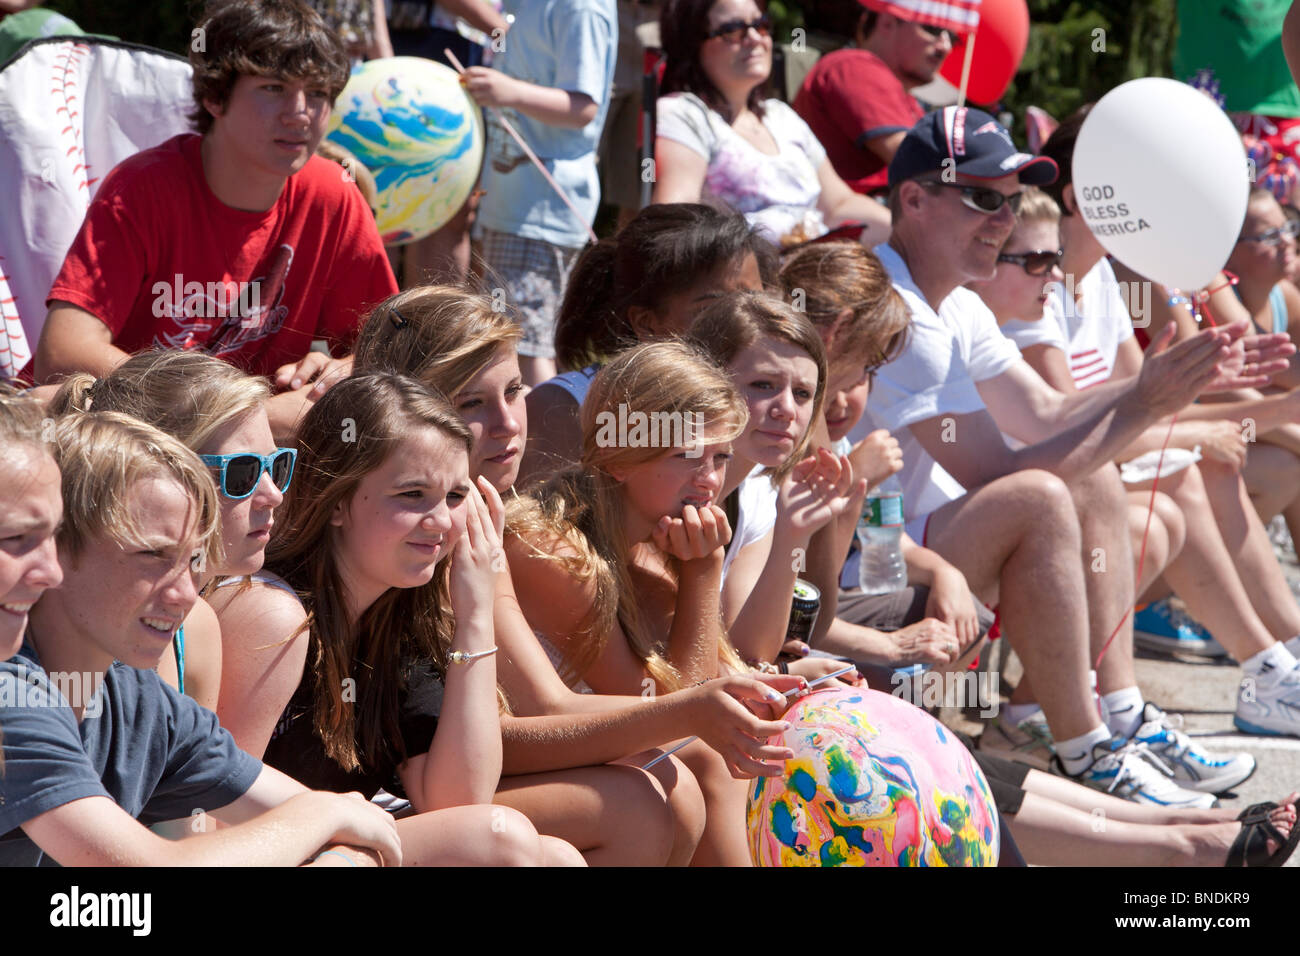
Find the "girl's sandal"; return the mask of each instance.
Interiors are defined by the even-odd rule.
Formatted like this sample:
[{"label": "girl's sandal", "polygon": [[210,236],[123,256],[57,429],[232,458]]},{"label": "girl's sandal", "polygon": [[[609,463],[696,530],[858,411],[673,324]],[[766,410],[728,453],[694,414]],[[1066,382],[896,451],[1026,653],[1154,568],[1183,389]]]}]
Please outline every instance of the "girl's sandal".
[{"label": "girl's sandal", "polygon": [[[1284,834],[1275,827],[1268,814],[1279,807],[1277,803],[1262,802],[1249,807],[1236,818],[1243,823],[1242,829],[1229,850],[1226,867],[1277,867],[1284,864],[1300,841],[1300,819],[1293,825],[1289,834]],[[1270,837],[1280,845],[1270,856],[1267,844]]]}]

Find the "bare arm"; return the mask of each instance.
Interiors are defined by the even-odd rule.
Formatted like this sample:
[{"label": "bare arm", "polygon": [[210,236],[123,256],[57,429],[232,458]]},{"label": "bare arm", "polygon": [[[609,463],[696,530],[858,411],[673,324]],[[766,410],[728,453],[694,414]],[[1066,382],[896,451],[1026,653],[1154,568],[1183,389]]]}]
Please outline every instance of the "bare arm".
[{"label": "bare arm", "polygon": [[906,131],[899,131],[894,133],[868,138],[863,145],[864,149],[874,154],[887,165],[893,157],[906,135]]},{"label": "bare arm", "polygon": [[[327,845],[341,844],[375,848],[391,866],[400,863],[400,848],[391,817],[359,797],[309,791],[268,767],[264,769],[248,793],[227,808],[212,812],[220,819],[232,818],[241,822],[175,842],[152,833],[106,796],[78,799],[25,822],[21,828],[38,846],[63,866],[291,866],[303,863]],[[273,789],[282,799],[272,807],[264,808],[265,799],[254,792],[260,789]]]},{"label": "bare arm", "polygon": [[64,376],[77,372],[88,372],[101,378],[127,358],[129,354],[112,344],[112,333],[104,322],[90,313],[67,302],[56,301],[51,304],[34,356],[34,373],[37,383],[42,384],[57,376]]},{"label": "bare arm", "polygon": [[385,0],[371,0],[372,18],[372,45],[368,55],[372,59],[392,57],[394,53],[387,25],[387,19],[385,15]]},{"label": "bare arm", "polygon": [[255,583],[240,593],[240,584],[217,589],[210,598],[222,627],[225,640],[220,691],[216,712],[223,727],[230,731],[242,750],[259,757],[264,754],[276,723],[302,680],[310,636],[303,627],[306,616],[301,604],[289,593],[267,584]]},{"label": "bare arm", "polygon": [[477,66],[468,68],[463,75],[462,82],[468,94],[481,106],[511,108],[550,126],[580,129],[594,120],[599,112],[599,105],[592,97],[584,93],[542,86],[517,79],[490,67]]},{"label": "bare arm", "polygon": [[471,25],[482,31],[491,35],[498,29],[503,36],[510,26],[495,8],[484,0],[437,0],[447,11],[465,20]]},{"label": "bare arm", "polygon": [[652,196],[652,203],[700,202],[708,167],[708,159],[686,146],[673,140],[660,136],[655,139],[655,184]]},{"label": "bare arm", "polygon": [[871,198],[855,192],[840,178],[828,160],[823,159],[817,171],[821,189],[818,205],[828,226],[833,227],[849,221],[860,221],[866,225],[861,238],[863,244],[871,248],[887,240],[891,231],[891,220],[888,208]]}]

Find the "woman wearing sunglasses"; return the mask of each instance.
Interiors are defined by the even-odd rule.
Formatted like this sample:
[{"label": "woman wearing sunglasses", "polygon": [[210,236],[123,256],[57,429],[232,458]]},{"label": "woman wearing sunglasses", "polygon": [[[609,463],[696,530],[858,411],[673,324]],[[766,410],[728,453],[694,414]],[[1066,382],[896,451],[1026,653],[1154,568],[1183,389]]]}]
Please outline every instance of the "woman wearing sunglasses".
[{"label": "woman wearing sunglasses", "polygon": [[[1210,635],[1195,623],[1200,621],[1261,685],[1260,702],[1243,698],[1238,704],[1235,725],[1250,733],[1297,734],[1297,725],[1278,704],[1300,674],[1264,685],[1258,666],[1285,674],[1296,668],[1289,638],[1300,631],[1300,611],[1286,586],[1240,476],[1249,446],[1242,441],[1242,418],[1228,410],[1233,406],[1198,403],[1181,410],[1171,432],[1168,421],[1152,426],[1118,456],[1128,495],[1135,561],[1142,552],[1148,509],[1153,512],[1136,592],[1140,609],[1134,619],[1135,636],[1142,642],[1165,649],[1212,650]],[[1134,339],[1127,303],[1102,250],[1085,226],[1075,222],[1066,227],[1065,272],[1081,277],[1067,286],[1055,281],[1062,272],[1053,266],[1043,276],[1026,276],[1025,268],[1041,268],[1029,254],[1051,251],[1057,237],[1058,208],[1048,195],[1027,194],[1015,231],[1004,246],[1003,259],[991,281],[973,285],[1030,364],[1054,389],[1067,393],[1139,373],[1144,358]],[[1216,756],[1201,750],[1192,740],[1157,718],[1157,732],[1144,723],[1140,737],[1159,736],[1152,744],[1174,771],[1178,785],[1210,793],[1230,788],[1253,772],[1254,760],[1245,754]],[[1194,621],[1162,599],[1172,590],[1186,605]],[[1159,466],[1159,490],[1153,497],[1151,487]],[[1145,711],[1132,717],[1140,723],[1148,718]],[[1045,309],[1037,300],[1048,292]]]},{"label": "woman wearing sunglasses", "polygon": [[781,100],[766,97],[765,88],[772,69],[772,24],[757,0],[668,0],[660,17],[662,46],[667,57],[662,96],[657,103],[655,202],[721,202],[742,213],[775,244],[790,245],[818,237],[828,229],[850,222],[863,222],[862,241],[870,247],[888,238],[890,217],[885,207],[852,191],[835,172],[819,142],[804,121]]},{"label": "woman wearing sunglasses", "polygon": [[[260,570],[273,523],[273,510],[280,505],[292,479],[296,450],[275,446],[264,407],[270,393],[266,383],[214,357],[191,351],[152,351],[134,355],[100,380],[82,372],[66,381],[51,403],[56,415],[70,409],[123,412],[157,427],[197,452],[210,469],[220,492],[223,561],[220,566],[199,568],[202,587],[220,575],[243,576]],[[158,671],[164,679],[208,708],[226,714],[234,725],[254,701],[224,693],[227,686],[240,687],[238,675],[248,655],[257,655],[258,634],[233,630],[224,638],[212,606],[200,598],[175,636],[173,654],[164,657]]]},{"label": "woman wearing sunglasses", "polygon": [[1300,290],[1288,279],[1296,269],[1297,257],[1296,237],[1300,232],[1300,220],[1289,218],[1269,189],[1257,188],[1252,190],[1240,236],[1227,263],[1227,269],[1239,276],[1235,291],[1261,331],[1288,332],[1294,327],[1300,335]]}]

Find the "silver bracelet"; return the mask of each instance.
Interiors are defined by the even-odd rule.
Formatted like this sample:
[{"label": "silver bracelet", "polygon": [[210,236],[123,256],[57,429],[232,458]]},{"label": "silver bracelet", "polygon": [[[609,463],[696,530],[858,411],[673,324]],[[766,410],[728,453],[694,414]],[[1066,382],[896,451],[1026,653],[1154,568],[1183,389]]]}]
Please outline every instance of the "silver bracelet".
[{"label": "silver bracelet", "polygon": [[472,653],[453,650],[448,654],[448,664],[465,663],[497,653],[498,648],[495,646],[487,650]]}]

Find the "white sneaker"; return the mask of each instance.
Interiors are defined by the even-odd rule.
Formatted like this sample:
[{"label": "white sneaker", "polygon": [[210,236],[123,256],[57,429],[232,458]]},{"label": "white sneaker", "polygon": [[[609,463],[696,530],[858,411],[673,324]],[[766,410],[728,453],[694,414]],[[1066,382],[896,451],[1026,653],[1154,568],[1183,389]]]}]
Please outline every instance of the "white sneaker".
[{"label": "white sneaker", "polygon": [[1080,774],[1073,776],[1076,781],[1090,787],[1136,803],[1167,808],[1188,809],[1207,809],[1218,805],[1213,794],[1184,789],[1174,782],[1171,772],[1161,766],[1144,744],[1116,739],[1106,743],[1099,743],[1093,747],[1094,763]]},{"label": "white sneaker", "polygon": [[1278,678],[1268,672],[1255,679],[1245,678],[1240,685],[1237,706],[1233,722],[1238,729],[1248,734],[1300,736],[1300,665]]},{"label": "white sneaker", "polygon": [[1256,771],[1256,759],[1248,753],[1218,754],[1201,749],[1182,729],[1182,715],[1171,716],[1151,702],[1147,702],[1142,715],[1142,723],[1132,738],[1147,748],[1172,774],[1172,779],[1182,788],[1210,793],[1220,793],[1231,789],[1249,778]]}]

